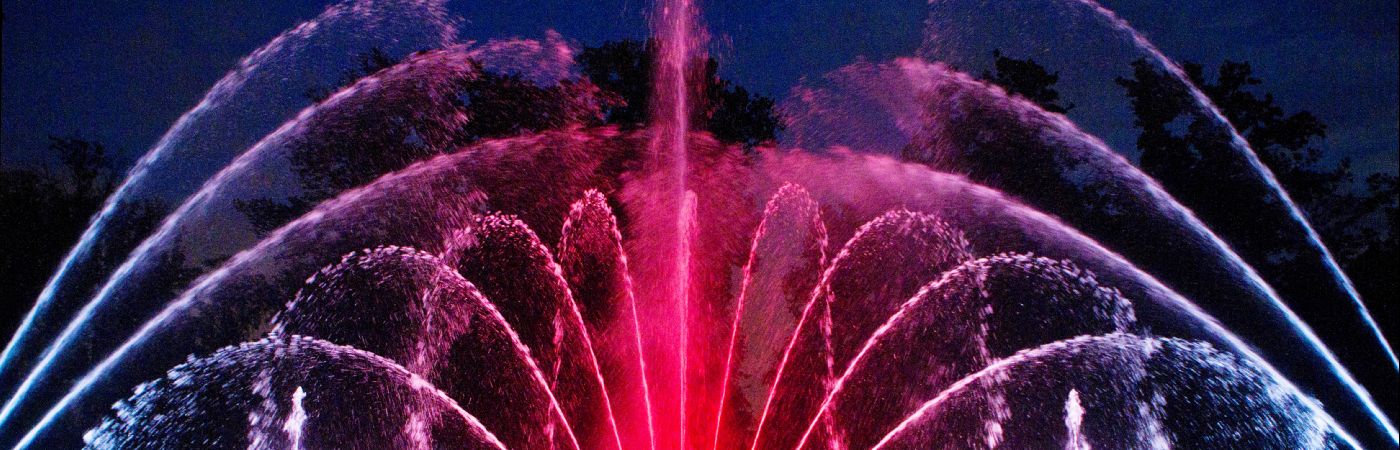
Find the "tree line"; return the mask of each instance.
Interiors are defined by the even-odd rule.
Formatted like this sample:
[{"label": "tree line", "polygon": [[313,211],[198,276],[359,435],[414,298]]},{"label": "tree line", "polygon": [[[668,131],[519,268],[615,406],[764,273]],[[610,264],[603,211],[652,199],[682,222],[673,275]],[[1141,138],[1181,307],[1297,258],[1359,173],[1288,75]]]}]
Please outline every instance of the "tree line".
[{"label": "tree line", "polygon": [[[1397,177],[1395,173],[1356,174],[1349,158],[1337,158],[1332,163],[1319,145],[1327,135],[1327,124],[1309,111],[1288,111],[1267,91],[1248,63],[1226,60],[1211,75],[1202,64],[1187,62],[1181,65],[1190,83],[1199,88],[1246,141],[1304,214],[1345,271],[1388,336],[1396,336],[1396,308],[1400,303],[1400,287],[1394,274],[1400,255],[1397,251]],[[1264,212],[1272,194],[1243,187],[1238,177],[1253,169],[1241,166],[1229,137],[1214,119],[1203,113],[1183,82],[1145,59],[1132,62],[1131,75],[1114,80],[1128,97],[1139,134],[1135,145],[1140,153],[1139,167],[1154,178],[1229,241],[1233,248],[1283,291],[1307,292],[1311,286],[1328,282],[1299,275],[1297,268],[1300,242],[1291,242],[1278,234],[1279,227],[1264,223],[1278,218]],[[1041,106],[1046,111],[1066,113],[1074,109],[1055,88],[1060,75],[1029,59],[1016,59],[995,51],[993,69],[982,73],[982,78]],[[1328,308],[1347,307],[1297,299],[1292,307],[1325,313]]]},{"label": "tree line", "polygon": [[[1325,122],[1307,111],[1288,111],[1266,92],[1248,63],[1225,61],[1210,75],[1200,64],[1184,63],[1187,74],[1244,137],[1307,215],[1385,327],[1393,334],[1397,287],[1393,274],[1397,261],[1396,234],[1397,178],[1392,172],[1358,176],[1345,158],[1330,163],[1319,143],[1328,131]],[[1221,161],[1228,143],[1199,115],[1185,85],[1142,59],[1133,63],[1131,76],[1115,80],[1130,100],[1139,134],[1140,167],[1222,232],[1250,261],[1270,261],[1258,270],[1266,274],[1288,273],[1291,252],[1274,236],[1257,232],[1260,215],[1239,205],[1258,204],[1260,193],[1230,189],[1240,169]],[[8,334],[31,306],[45,282],[116,185],[121,175],[103,143],[73,137],[52,137],[46,150],[60,162],[59,166],[38,168],[0,167],[0,238],[8,247],[0,255],[0,270],[7,282],[0,283],[0,325]],[[552,85],[539,85],[516,74],[485,73],[462,87],[461,97],[476,114],[462,134],[464,143],[554,129],[582,121],[584,125],[613,125],[630,130],[645,125],[649,111],[655,41],[621,40],[584,48],[577,59],[582,76]],[[698,95],[691,122],[720,140],[749,148],[775,143],[783,124],[773,100],[718,76],[718,62],[708,58],[697,65]],[[1069,113],[1076,107],[1057,92],[1058,74],[1029,59],[1017,59],[994,51],[992,68],[981,77],[1056,113]],[[313,86],[305,92],[309,101],[320,102],[340,88],[400,62],[378,50],[371,50],[333,86]],[[236,205],[264,232],[314,207],[311,200],[292,204],[267,202]],[[566,114],[564,99],[583,85],[600,93],[599,114],[589,117]],[[143,224],[113,224],[116,229],[151,229],[166,208],[153,204],[125,220]],[[350,187],[361,179],[317,180],[313,184]],[[300,171],[334,174],[307,161]],[[105,255],[99,259],[116,265],[124,255]],[[141,239],[119,234],[115,239]]]}]

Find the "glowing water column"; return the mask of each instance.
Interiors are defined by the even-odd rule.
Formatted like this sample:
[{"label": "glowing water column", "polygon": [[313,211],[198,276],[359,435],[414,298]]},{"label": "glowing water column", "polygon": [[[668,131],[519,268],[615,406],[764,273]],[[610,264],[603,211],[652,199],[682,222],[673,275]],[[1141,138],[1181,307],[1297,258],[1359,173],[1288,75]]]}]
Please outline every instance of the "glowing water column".
[{"label": "glowing water column", "polygon": [[653,286],[661,291],[643,297],[652,304],[650,309],[659,313],[651,323],[645,324],[648,341],[648,378],[654,382],[655,448],[687,448],[687,411],[691,408],[687,378],[688,364],[692,356],[689,343],[693,318],[691,308],[694,302],[691,275],[692,244],[697,230],[696,222],[697,200],[695,193],[688,189],[688,139],[691,107],[688,100],[692,85],[688,76],[693,62],[703,58],[701,47],[704,40],[694,25],[696,13],[691,0],[664,0],[653,19],[657,56],[654,68],[651,116],[650,171],[656,181],[653,201],[659,217],[668,218],[659,222],[658,235],[669,241],[653,241],[659,264]]}]

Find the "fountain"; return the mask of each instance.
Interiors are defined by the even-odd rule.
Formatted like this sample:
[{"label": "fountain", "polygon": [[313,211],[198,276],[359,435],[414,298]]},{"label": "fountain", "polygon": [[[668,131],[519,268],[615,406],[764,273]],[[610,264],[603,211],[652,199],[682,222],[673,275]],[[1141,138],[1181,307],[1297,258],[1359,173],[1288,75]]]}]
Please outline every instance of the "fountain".
[{"label": "fountain", "polygon": [[[857,62],[795,88],[786,103],[789,135],[776,145],[748,149],[694,129],[690,120],[707,39],[690,0],[664,0],[653,15],[657,43],[648,125],[633,129],[596,125],[604,97],[572,76],[573,52],[562,37],[454,43],[454,22],[436,2],[358,0],[335,6],[255,53],[152,149],[74,249],[0,358],[0,445],[65,447],[669,449],[872,448],[1357,448],[1394,446],[1398,439],[1385,405],[1371,398],[1395,380],[1394,359],[1358,378],[1356,355],[1389,355],[1382,337],[1340,357],[1254,268],[1168,191],[1078,124],[924,56]],[[427,47],[300,110],[246,102],[287,97],[256,81],[308,61],[302,49],[338,48],[345,35]],[[1316,245],[1316,269],[1333,275],[1340,298],[1361,304],[1323,246],[1243,140],[1235,139],[1253,180],[1275,191],[1294,238]],[[180,204],[139,243],[104,241],[139,192],[156,192]],[[460,94],[504,71],[541,86],[526,113],[502,117],[483,99]],[[1106,21],[1171,69],[1175,65],[1107,9],[1075,0],[1063,6]],[[202,186],[163,186],[160,175],[186,160],[204,168]],[[516,132],[494,137],[476,127],[489,120],[505,121]],[[281,125],[224,119],[275,110]],[[118,265],[99,265],[96,248],[127,255]],[[1363,307],[1337,313],[1357,323],[1374,324]],[[214,142],[225,126],[244,137]],[[1214,107],[1197,95],[1204,115]]]}]

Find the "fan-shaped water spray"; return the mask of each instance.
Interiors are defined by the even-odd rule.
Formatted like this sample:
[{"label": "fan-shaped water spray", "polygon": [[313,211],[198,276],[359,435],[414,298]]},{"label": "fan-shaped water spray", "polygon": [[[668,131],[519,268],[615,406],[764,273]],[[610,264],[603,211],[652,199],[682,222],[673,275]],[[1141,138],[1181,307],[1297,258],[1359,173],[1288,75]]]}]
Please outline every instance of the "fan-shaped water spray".
[{"label": "fan-shaped water spray", "polygon": [[[743,148],[691,128],[694,89],[705,42],[694,4],[671,0],[658,6],[650,122],[633,130],[595,125],[604,98],[585,80],[569,78],[572,53],[562,37],[450,45],[445,40],[344,88],[277,127],[240,130],[266,137],[227,143],[248,149],[209,155],[203,188],[164,190],[182,205],[95,285],[70,281],[110,219],[100,215],[0,360],[9,397],[0,416],[0,444],[109,447],[304,448],[393,447],[692,449],[769,448],[1353,448],[1395,445],[1395,430],[1361,385],[1287,307],[1287,299],[1168,191],[1076,124],[935,62],[910,57],[883,64],[859,62],[796,89],[786,106],[791,134],[776,148]],[[470,96],[495,69],[534,75],[530,115],[501,114],[490,96]],[[172,135],[208,133],[210,125],[182,120]],[[169,138],[146,157],[156,162],[177,147]],[[395,4],[413,18],[437,5]],[[149,183],[145,163],[126,184]],[[47,317],[74,314],[56,327]],[[370,15],[367,2],[346,9]]]},{"label": "fan-shaped water spray", "polygon": [[[333,447],[420,448],[430,443],[458,448],[507,449],[483,424],[418,375],[378,355],[304,337],[271,338],[224,349],[212,355],[172,368],[165,378],[139,386],[137,395],[115,406],[117,419],[106,421],[83,437],[94,448],[300,448]],[[168,413],[173,409],[186,413],[173,416]]]}]

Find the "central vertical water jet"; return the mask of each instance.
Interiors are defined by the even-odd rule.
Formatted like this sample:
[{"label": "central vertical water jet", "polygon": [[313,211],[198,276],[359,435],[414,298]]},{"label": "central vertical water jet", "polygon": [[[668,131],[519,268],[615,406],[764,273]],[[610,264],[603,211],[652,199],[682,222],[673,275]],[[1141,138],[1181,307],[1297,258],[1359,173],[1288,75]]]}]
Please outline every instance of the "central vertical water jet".
[{"label": "central vertical water jet", "polygon": [[689,404],[688,399],[690,385],[687,381],[688,362],[690,358],[689,341],[691,318],[690,310],[691,304],[691,275],[692,244],[696,230],[697,200],[694,191],[686,190],[682,199],[678,219],[678,232],[675,252],[677,256],[673,295],[679,308],[681,329],[678,348],[679,354],[680,395],[679,448],[686,449],[686,436]]},{"label": "central vertical water jet", "polygon": [[687,363],[691,356],[689,341],[691,320],[691,248],[696,230],[697,199],[695,193],[688,188],[688,137],[691,107],[688,99],[692,86],[688,77],[691,62],[698,58],[698,47],[702,40],[694,25],[695,11],[691,0],[662,0],[653,24],[656,54],[651,103],[652,154],[653,168],[664,182],[654,194],[663,199],[662,204],[672,205],[675,222],[671,233],[673,241],[669,250],[672,260],[667,262],[664,269],[669,279],[661,284],[669,291],[660,297],[671,323],[666,326],[670,330],[659,334],[670,341],[661,345],[667,349],[670,366],[661,370],[673,371],[668,378],[674,382],[671,392],[662,394],[663,401],[677,405],[672,413],[664,413],[656,434],[659,448],[687,448],[686,436],[688,400]]}]

